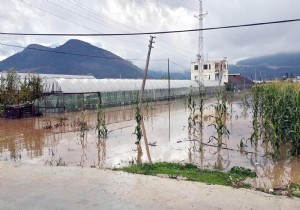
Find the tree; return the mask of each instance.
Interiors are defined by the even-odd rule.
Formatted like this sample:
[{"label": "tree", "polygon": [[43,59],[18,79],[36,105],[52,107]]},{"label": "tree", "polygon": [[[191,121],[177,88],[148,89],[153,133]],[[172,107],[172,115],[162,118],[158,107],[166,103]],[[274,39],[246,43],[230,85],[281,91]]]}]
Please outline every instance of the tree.
[{"label": "tree", "polygon": [[6,75],[5,77],[1,75],[0,80],[0,104],[1,104],[5,106],[14,104],[18,103],[31,102],[31,104],[35,100],[39,99],[43,97],[43,90],[42,79],[38,76],[40,75],[33,74],[29,74],[22,79],[20,77],[15,70],[9,70]]}]

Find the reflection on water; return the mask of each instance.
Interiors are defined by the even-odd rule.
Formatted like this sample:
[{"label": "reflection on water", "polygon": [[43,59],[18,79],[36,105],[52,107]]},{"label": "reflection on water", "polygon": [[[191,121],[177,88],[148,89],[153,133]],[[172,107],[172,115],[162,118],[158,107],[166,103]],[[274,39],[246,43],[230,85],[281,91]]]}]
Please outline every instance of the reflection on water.
[{"label": "reflection on water", "polygon": [[[203,128],[197,124],[190,129],[188,125],[189,111],[185,109],[184,103],[180,101],[170,103],[148,104],[144,109],[144,127],[147,137],[136,146],[134,133],[135,119],[135,110],[132,106],[117,107],[105,110],[105,115],[108,131],[108,139],[99,139],[96,131],[97,115],[96,111],[91,111],[68,113],[62,115],[46,116],[42,118],[31,118],[12,120],[0,119],[0,160],[18,162],[41,164],[51,163],[64,163],[70,166],[74,166],[108,168],[119,167],[137,163],[162,161],[189,162],[197,164],[200,168],[215,168],[228,170],[233,166],[243,166],[255,170],[259,176],[255,181],[254,185],[261,187],[280,186],[292,182],[300,182],[300,162],[299,158],[284,160],[274,161],[269,157],[264,156],[269,148],[263,144],[252,145],[248,139],[251,135],[252,118],[251,107],[246,108],[241,101],[233,101],[229,106],[228,114],[223,120],[227,125],[230,131],[230,137],[222,141],[228,146],[220,148],[212,142],[208,144],[210,136],[215,136],[217,131],[211,126],[207,126],[213,123],[214,110],[207,101],[205,105],[203,120]],[[243,141],[243,149],[239,146]]]},{"label": "reflection on water", "polygon": [[106,139],[98,139],[97,144],[98,154],[97,152],[98,158],[97,166],[101,168],[105,165],[106,159]]}]

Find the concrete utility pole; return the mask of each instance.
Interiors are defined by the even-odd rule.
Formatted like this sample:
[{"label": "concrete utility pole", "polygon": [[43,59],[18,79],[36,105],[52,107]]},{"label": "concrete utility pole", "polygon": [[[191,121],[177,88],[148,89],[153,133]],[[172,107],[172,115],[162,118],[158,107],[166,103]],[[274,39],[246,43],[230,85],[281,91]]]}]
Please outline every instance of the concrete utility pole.
[{"label": "concrete utility pole", "polygon": [[[149,47],[148,51],[146,64],[144,74],[143,83],[142,81],[142,86],[140,94],[139,103],[139,107],[142,113],[144,113],[143,112],[142,107],[144,91],[145,86],[147,77],[147,73],[149,64],[150,56],[153,42],[154,43],[156,43],[152,40],[156,37],[153,36],[150,36],[150,44],[147,46]],[[140,115],[142,115],[142,117],[141,126],[144,139],[145,143],[146,151],[148,158],[148,160],[151,164],[152,162],[149,148],[146,131],[143,118],[143,114]]]},{"label": "concrete utility pole", "polygon": [[[203,48],[203,31],[201,30],[199,31],[198,44],[198,48],[197,61],[200,62],[200,61],[204,61]],[[199,14],[193,16],[199,20],[199,29],[203,29],[203,21],[204,17],[209,13],[203,13],[203,1],[201,0],[199,0]]]},{"label": "concrete utility pole", "polygon": [[170,75],[169,62],[169,57],[168,59],[168,101],[170,101]]},{"label": "concrete utility pole", "polygon": [[147,73],[149,65],[150,56],[152,47],[152,44],[155,43],[154,41],[152,40],[157,37],[151,36],[150,36],[150,42],[149,40],[150,44],[147,46],[149,47],[148,51],[146,64],[144,74],[143,83],[142,81],[142,86],[140,94],[140,98],[139,98],[140,100],[139,105],[140,109],[143,101],[144,90],[146,82],[147,77]]}]

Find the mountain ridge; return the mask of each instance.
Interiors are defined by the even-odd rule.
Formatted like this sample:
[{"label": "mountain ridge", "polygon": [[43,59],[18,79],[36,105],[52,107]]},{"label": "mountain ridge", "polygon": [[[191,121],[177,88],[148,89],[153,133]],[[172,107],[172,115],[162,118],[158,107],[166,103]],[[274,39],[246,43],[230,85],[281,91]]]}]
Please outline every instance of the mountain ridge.
[{"label": "mountain ridge", "polygon": [[50,73],[57,74],[91,74],[97,78],[143,78],[143,71],[129,61],[125,60],[109,51],[99,48],[81,40],[72,39],[61,45],[55,48],[46,47],[42,45],[34,44],[30,44],[22,51],[11,56],[0,62],[0,70],[7,70],[13,68],[20,72]]}]

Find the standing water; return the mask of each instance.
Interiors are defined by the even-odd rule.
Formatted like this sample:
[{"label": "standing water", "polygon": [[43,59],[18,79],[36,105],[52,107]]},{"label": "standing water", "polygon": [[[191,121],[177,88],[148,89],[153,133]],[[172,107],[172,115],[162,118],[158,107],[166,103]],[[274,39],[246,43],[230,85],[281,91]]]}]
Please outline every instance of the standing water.
[{"label": "standing water", "polygon": [[201,168],[219,169],[227,171],[234,166],[242,166],[257,171],[258,177],[252,184],[256,187],[267,188],[285,185],[291,182],[300,183],[300,158],[278,159],[272,159],[268,152],[269,148],[260,144],[251,145],[249,139],[253,131],[252,126],[252,109],[239,100],[235,100],[229,106],[227,114],[223,120],[230,133],[229,137],[223,139],[222,148],[218,147],[215,138],[217,134],[213,125],[214,121],[214,109],[211,105],[215,101],[206,101],[204,108],[204,115],[203,130],[196,125],[190,126],[188,120],[191,114],[182,101],[177,101],[148,104],[144,106],[143,112],[148,142],[146,146],[142,138],[140,145],[135,145],[136,137],[134,133],[136,124],[135,119],[135,106],[116,107],[105,109],[105,116],[108,132],[108,139],[98,139],[96,127],[97,121],[97,111],[86,111],[53,115],[40,118],[29,118],[12,120],[0,119],[0,161],[6,161],[45,165],[60,165],[105,168],[116,168],[146,162],[151,158],[153,162],[163,161],[178,162],[188,162],[196,164]]}]

